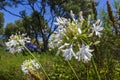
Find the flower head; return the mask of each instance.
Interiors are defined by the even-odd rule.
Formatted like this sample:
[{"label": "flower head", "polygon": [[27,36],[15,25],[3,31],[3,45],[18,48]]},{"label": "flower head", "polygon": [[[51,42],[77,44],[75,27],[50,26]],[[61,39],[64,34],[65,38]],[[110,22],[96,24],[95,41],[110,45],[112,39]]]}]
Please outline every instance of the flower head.
[{"label": "flower head", "polygon": [[73,20],[74,22],[75,20],[75,15],[71,9],[70,14],[70,15]]},{"label": "flower head", "polygon": [[[59,45],[57,45],[58,49],[57,54],[55,55],[57,55],[62,52],[63,52],[63,56],[65,59],[66,60],[71,60],[73,56],[74,57],[77,59],[79,60],[77,61],[83,60],[85,62],[89,62],[87,61],[91,60],[92,54],[90,53],[94,51],[88,48],[90,47],[87,45],[96,45],[100,43],[100,41],[97,41],[93,43],[92,40],[90,41],[89,37],[91,37],[95,34],[96,36],[101,37],[101,32],[103,29],[103,27],[101,27],[102,24],[100,20],[98,20],[94,23],[95,22],[91,22],[91,16],[89,15],[87,19],[84,19],[84,17],[82,11],[76,16],[71,10],[70,13],[70,17],[72,18],[62,18],[58,17],[56,21],[58,21],[54,24],[58,26],[58,30],[57,28],[56,30],[56,34],[55,32],[54,36],[51,41],[52,41],[51,46],[55,48],[54,46],[55,46],[58,41],[59,43]],[[65,45],[65,43],[68,43],[68,45]],[[59,28],[59,26],[60,26],[62,27]],[[85,43],[86,45],[86,46],[84,45]],[[82,45],[82,47],[79,46]],[[75,52],[73,51],[74,49],[75,51]],[[92,27],[90,26],[93,25]],[[89,30],[91,29],[92,31]],[[84,43],[83,45],[81,44]],[[93,33],[90,33],[91,32]],[[75,53],[76,52],[78,53]]]},{"label": "flower head", "polygon": [[36,70],[40,68],[40,65],[33,59],[29,59],[31,60],[25,60],[21,66],[21,68],[24,73],[25,74],[29,74],[28,70],[36,71]]},{"label": "flower head", "polygon": [[79,13],[79,19],[80,21],[84,21],[83,14],[83,12],[81,10]]},{"label": "flower head", "polygon": [[65,59],[66,60],[71,60],[74,55],[75,58],[75,54],[72,48],[72,44],[70,47],[71,48],[69,48],[65,50],[64,51],[63,56]]},{"label": "flower head", "polygon": [[8,50],[12,53],[17,53],[21,52],[24,48],[20,45],[19,44],[16,40],[10,40],[10,41],[5,43],[7,47],[7,51]]},{"label": "flower head", "polygon": [[101,27],[102,22],[101,24],[100,20],[98,20],[94,25],[93,23],[92,31],[93,29],[93,33],[94,31],[96,36],[101,37],[101,32],[103,29],[103,27]]},{"label": "flower head", "polygon": [[93,52],[93,50],[90,50],[88,44],[86,47],[83,43],[82,48],[80,48],[78,52],[76,54],[78,61],[83,60],[85,62],[86,62],[90,61],[92,56],[91,52]]},{"label": "flower head", "polygon": [[54,24],[60,26],[58,27],[62,27],[66,25],[68,21],[66,18],[61,17],[57,17],[56,19],[56,23],[55,21]]},{"label": "flower head", "polygon": [[78,33],[81,34],[82,32],[80,28],[78,28]]},{"label": "flower head", "polygon": [[57,52],[56,55],[59,55],[62,49],[70,45],[71,44],[65,43],[63,43],[65,44],[59,47]]},{"label": "flower head", "polygon": [[27,48],[31,51],[34,52],[32,51],[37,51],[38,47],[36,44],[28,43],[25,44],[26,48]]},{"label": "flower head", "polygon": [[52,35],[52,41],[50,41],[49,46],[49,48],[53,48],[58,47],[61,45],[62,39],[61,41],[63,34],[62,30],[57,30],[59,31],[55,31]]},{"label": "flower head", "polygon": [[[24,49],[22,45],[26,45],[24,44],[28,41],[28,37],[24,37],[26,36],[22,34],[23,35],[18,34],[20,35],[15,34],[17,35],[11,35],[9,41],[7,42],[5,42],[7,49],[12,53],[18,53],[22,51],[24,50],[22,49]],[[29,40],[30,40],[30,39],[29,38]]]}]

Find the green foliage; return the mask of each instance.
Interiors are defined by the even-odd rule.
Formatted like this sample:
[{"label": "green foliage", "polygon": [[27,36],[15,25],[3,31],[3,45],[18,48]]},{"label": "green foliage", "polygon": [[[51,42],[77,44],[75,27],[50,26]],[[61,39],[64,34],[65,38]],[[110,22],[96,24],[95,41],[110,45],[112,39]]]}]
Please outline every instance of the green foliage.
[{"label": "green foliage", "polygon": [[[78,11],[83,11],[85,15],[87,15],[91,13],[91,8],[90,10],[91,6],[90,0],[73,0],[75,1],[71,0],[68,0],[67,3],[65,3],[62,5],[64,10],[65,11],[69,12],[70,10],[74,10],[72,11],[76,13],[74,14],[78,14],[80,12]],[[71,7],[71,5],[72,5],[72,6]],[[85,9],[86,9],[86,10],[85,11]]]},{"label": "green foliage", "polygon": [[17,20],[15,24],[11,23],[7,24],[6,28],[5,29],[5,35],[7,38],[13,34],[15,34],[19,32],[24,32],[24,29],[20,22],[20,20],[18,20],[18,22]]},{"label": "green foliage", "polygon": [[[97,46],[96,46],[99,53],[100,54],[96,54],[94,51],[93,55],[97,55],[95,58],[95,63],[97,64],[98,70],[102,79],[100,80],[120,80],[120,76],[119,78],[120,72],[120,39],[119,35],[115,35],[113,32],[111,23],[106,12],[102,11],[101,14],[102,19],[104,28],[104,32],[103,33],[102,38],[98,39],[102,42]],[[56,49],[44,53],[38,54],[34,53],[35,55],[43,66],[44,68],[51,80],[76,80],[76,78],[68,64],[62,57],[62,55],[58,56],[55,55],[56,51]],[[29,54],[28,56],[23,56],[21,53],[14,55],[7,52],[3,51],[4,49],[0,47],[0,80],[26,80],[27,78],[23,73],[21,70],[21,65],[23,61],[27,59],[32,58]],[[39,25],[39,22],[35,14],[37,14],[37,12],[36,12],[31,15],[33,16],[26,16],[22,24],[21,21],[16,21],[15,24],[13,24],[11,23],[6,26],[5,30],[5,34],[8,36],[11,36],[9,35],[14,34],[19,31],[24,32],[24,30],[26,30],[30,31],[30,29],[34,31],[36,31],[40,29],[41,28],[46,29],[43,25],[47,23],[46,22],[42,16],[40,14],[41,24],[42,26]],[[58,10],[59,10],[57,6],[56,8],[56,5],[67,13],[68,12],[72,9],[77,15],[79,11],[82,10],[85,12],[86,12],[85,15],[91,11],[90,6],[91,8],[90,3],[84,0],[74,0],[76,1],[68,0],[49,0],[49,5],[51,5],[51,7],[55,12],[60,14]],[[96,75],[90,61],[88,64],[84,64],[81,62],[76,61],[78,60],[72,59],[70,62],[80,79],[81,80],[97,80]],[[78,31],[75,29],[67,32],[67,36],[69,36],[69,39],[66,37],[64,37],[64,40],[66,40],[66,42],[73,38],[76,34],[75,31]],[[86,40],[87,35],[85,35],[81,34],[83,35],[78,35],[79,38],[78,39],[80,43],[82,39],[86,43],[90,41],[88,40]],[[3,13],[2,15],[0,14],[0,22],[2,22],[0,25],[1,28],[3,25],[4,20],[1,17],[3,17]],[[87,24],[84,24],[84,28],[86,28]],[[33,23],[35,23],[31,25],[34,27],[30,27],[32,22]],[[85,11],[86,8],[84,7],[90,7],[86,10]],[[115,5],[118,5],[116,1]],[[119,10],[117,6],[117,11],[119,11]],[[71,31],[74,31],[75,34],[73,34],[73,32]],[[24,28],[23,26],[24,24]]]},{"label": "green foliage", "polygon": [[20,80],[25,80],[25,77],[20,69],[22,69],[20,67],[22,66],[20,66],[22,62],[24,59],[25,58],[21,58],[23,57],[19,55],[19,57],[18,57],[14,55],[12,55],[6,52],[0,52],[0,57],[1,55],[0,62],[0,66],[1,64],[0,69],[1,69],[0,72],[1,73],[3,74],[0,74],[0,80],[17,80],[15,79]]},{"label": "green foliage", "polygon": [[15,23],[14,23],[18,29],[20,31],[18,32],[24,33],[25,31],[25,29],[23,25],[22,19],[15,21]]},{"label": "green foliage", "polygon": [[[55,53],[57,51],[51,50],[53,51],[47,51],[49,52],[39,54],[33,53],[37,58],[40,62],[44,68],[51,80],[76,80],[76,78],[68,64],[67,61],[65,61],[62,57],[60,53],[60,56],[56,56]],[[26,80],[27,78],[27,76],[23,74],[23,72],[21,70],[21,65],[24,60],[32,58],[30,55],[26,56],[23,56],[21,53],[14,55],[7,52],[4,52],[2,49],[0,52],[0,74],[0,79],[9,80]],[[105,52],[101,54],[101,64],[98,69],[100,71],[100,75],[102,79],[103,80],[118,80],[120,79],[119,77],[120,73],[119,68],[120,70],[119,63],[120,55],[117,55],[118,58],[114,58],[113,54],[109,52],[109,55],[106,51]],[[75,70],[77,74],[80,79],[81,80],[92,80],[97,79],[96,76],[95,71],[94,73],[93,67],[90,62],[86,64],[85,64],[81,61],[82,62],[78,62],[76,59],[72,59],[70,62],[73,67]],[[104,50],[106,50],[105,46],[104,49]],[[97,62],[96,64],[98,64]]]},{"label": "green foliage", "polygon": [[56,0],[52,1],[54,0],[48,0],[47,4],[48,3],[49,6],[50,4],[51,10],[52,12],[52,9],[55,14],[63,16],[63,15],[67,17],[70,16],[67,14],[71,11],[69,10],[74,10],[72,11],[76,13],[74,14],[78,14],[81,10],[82,11],[84,12],[84,16],[85,16],[91,13],[92,13],[92,5],[90,0],[73,0],[75,1],[71,0],[62,0],[60,1]]}]

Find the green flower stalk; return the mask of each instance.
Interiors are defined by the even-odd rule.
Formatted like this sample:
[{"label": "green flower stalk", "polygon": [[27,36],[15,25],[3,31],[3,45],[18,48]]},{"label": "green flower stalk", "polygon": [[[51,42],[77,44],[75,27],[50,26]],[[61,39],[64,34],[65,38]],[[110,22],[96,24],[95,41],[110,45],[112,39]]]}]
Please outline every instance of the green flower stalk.
[{"label": "green flower stalk", "polygon": [[93,57],[92,60],[91,59],[93,67],[98,79],[98,80],[102,80],[101,79],[100,75],[97,69],[97,67],[95,63]]},{"label": "green flower stalk", "polygon": [[67,61],[71,69],[75,75],[77,79],[78,80],[80,80],[76,73],[74,69],[68,60]]}]

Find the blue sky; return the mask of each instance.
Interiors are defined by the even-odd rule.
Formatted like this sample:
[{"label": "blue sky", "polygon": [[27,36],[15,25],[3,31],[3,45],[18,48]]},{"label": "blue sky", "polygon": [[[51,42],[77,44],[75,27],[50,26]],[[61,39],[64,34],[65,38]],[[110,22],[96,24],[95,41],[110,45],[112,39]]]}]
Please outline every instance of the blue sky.
[{"label": "blue sky", "polygon": [[[14,16],[5,11],[0,11],[4,13],[4,19],[5,21],[4,26],[8,25],[6,24],[9,23],[14,23],[15,21],[20,19],[20,17]],[[12,12],[14,12],[14,14],[19,14],[19,11],[26,9],[27,10],[27,14],[30,14],[30,9],[29,9],[26,7],[21,6],[16,8],[11,8],[7,7],[8,10]]]},{"label": "blue sky", "polygon": [[[6,26],[6,24],[11,22],[14,23],[14,21],[19,20],[17,19],[21,19],[20,18],[12,15],[6,12],[2,11],[4,14],[5,23],[4,26]],[[99,2],[99,4],[97,8],[98,12],[101,8],[105,9],[106,7],[106,1],[108,0],[94,0]],[[18,14],[20,10],[23,10],[27,8],[28,7],[19,6],[21,7],[10,9],[12,8],[8,8],[9,10],[13,12]],[[27,14],[31,13],[30,12],[30,9],[27,9]],[[111,4],[112,4],[114,0],[109,0]]]}]

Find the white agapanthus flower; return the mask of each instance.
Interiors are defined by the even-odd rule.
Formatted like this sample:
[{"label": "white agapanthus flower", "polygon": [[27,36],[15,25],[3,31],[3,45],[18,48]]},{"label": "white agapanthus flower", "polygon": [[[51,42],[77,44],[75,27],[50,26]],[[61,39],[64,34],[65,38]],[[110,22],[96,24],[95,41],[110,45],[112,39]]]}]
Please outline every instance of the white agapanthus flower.
[{"label": "white agapanthus flower", "polygon": [[19,43],[15,40],[8,40],[10,41],[5,43],[7,47],[7,50],[9,50],[9,52],[14,53],[18,53],[22,51],[23,49],[23,47],[19,45]]},{"label": "white agapanthus flower", "polygon": [[59,47],[61,45],[61,41],[60,36],[62,35],[58,34],[54,34],[53,33],[52,38],[54,38],[54,40],[50,41],[48,45],[50,49],[51,47],[52,49],[56,47]]},{"label": "white agapanthus flower", "polygon": [[63,43],[65,44],[59,47],[57,52],[56,55],[59,55],[62,49],[69,46],[71,44],[65,43]]},{"label": "white agapanthus flower", "polygon": [[18,40],[19,43],[23,45],[25,45],[25,39],[22,39]]},{"label": "white agapanthus flower", "polygon": [[85,63],[91,60],[92,54],[90,53],[94,51],[90,49],[89,48],[88,44],[86,47],[84,44],[82,46],[76,54],[78,61],[83,60],[84,62]]},{"label": "white agapanthus flower", "polygon": [[81,10],[79,14],[79,19],[80,21],[84,21],[83,14],[83,12]]},{"label": "white agapanthus flower", "polygon": [[18,46],[16,50],[17,53],[19,53],[23,51],[24,50],[23,46]]},{"label": "white agapanthus flower", "polygon": [[6,48],[12,53],[16,53],[17,52],[15,48]]},{"label": "white agapanthus flower", "polygon": [[78,28],[78,33],[81,34],[82,32],[80,28]]},{"label": "white agapanthus flower", "polygon": [[26,45],[24,44],[29,41],[30,43],[30,38],[26,37],[25,38],[25,34],[19,35],[15,34],[17,35],[11,35],[9,40],[10,41],[6,42],[5,43],[8,51],[9,49],[9,52],[14,53],[12,54],[22,52],[24,49],[22,45]]},{"label": "white agapanthus flower", "polygon": [[9,41],[5,43],[7,47],[11,47],[12,46],[13,47],[18,45],[18,42],[15,40],[9,40]]},{"label": "white agapanthus flower", "polygon": [[97,41],[92,44],[95,45],[96,45],[100,43],[100,41]]},{"label": "white agapanthus flower", "polygon": [[95,31],[95,35],[99,37],[101,37],[101,32],[103,29],[103,27],[101,27],[102,23],[100,21],[101,20],[96,21],[95,25],[94,23],[93,26],[91,29],[93,30],[93,34]]},{"label": "white agapanthus flower", "polygon": [[28,37],[24,37],[25,42],[30,43],[31,42],[31,38],[27,36]]},{"label": "white agapanthus flower", "polygon": [[[93,50],[88,48],[90,47],[86,44],[87,45],[83,45],[80,43],[86,43],[84,42],[88,43],[87,42],[89,43],[89,37],[91,37],[95,34],[96,36],[101,37],[101,31],[103,30],[102,23],[100,20],[98,20],[94,23],[91,23],[91,17],[89,14],[88,19],[84,19],[82,11],[79,13],[79,17],[75,15],[71,10],[70,13],[71,18],[69,19],[58,17],[55,23],[58,27],[57,31],[56,29],[56,34],[54,34],[54,38],[52,38],[53,45],[54,44],[56,43],[54,42],[59,42],[60,40],[60,45],[58,45],[58,50],[56,55],[57,55],[62,52],[63,52],[63,56],[65,59],[66,60],[71,60],[73,56],[74,57],[77,59],[78,59],[78,61],[82,60],[82,61],[86,62],[90,61],[92,56],[91,52],[93,52]],[[88,45],[96,45],[100,43],[100,41],[93,42],[92,42]],[[76,53],[72,50],[76,50],[77,47],[80,50],[76,51],[78,53]],[[83,46],[80,49],[79,46],[80,46],[79,43]],[[67,43],[68,43],[68,45],[64,44]],[[71,46],[74,45],[75,47]],[[88,37],[86,36],[87,34],[88,36]],[[93,33],[88,33],[91,32]],[[92,24],[92,28],[91,26]],[[60,26],[62,27],[59,27]],[[87,28],[84,28],[85,27]],[[91,30],[93,31],[90,31]]]},{"label": "white agapanthus flower", "polygon": [[70,48],[64,50],[63,52],[63,56],[65,59],[66,60],[71,60],[73,58],[71,57],[76,57],[76,56],[72,48],[72,44],[70,47]]},{"label": "white agapanthus flower", "polygon": [[29,59],[31,60],[25,60],[21,66],[21,68],[24,73],[25,74],[29,74],[29,73],[28,69],[29,70],[35,71],[40,68],[40,65],[33,59]]},{"label": "white agapanthus flower", "polygon": [[59,32],[57,32],[55,36],[55,40],[57,41],[61,39],[62,38],[62,34]]},{"label": "white agapanthus flower", "polygon": [[73,20],[74,22],[75,20],[75,15],[71,9],[70,14],[70,15]]},{"label": "white agapanthus flower", "polygon": [[48,47],[53,49],[54,48],[55,48],[54,44],[51,40],[51,42],[49,42]]},{"label": "white agapanthus flower", "polygon": [[61,41],[63,34],[62,30],[57,30],[59,31],[55,31],[52,35],[52,39],[49,44],[48,43],[49,48],[53,48],[61,46],[62,40]]},{"label": "white agapanthus flower", "polygon": [[55,21],[54,24],[60,27],[62,27],[66,25],[68,21],[66,18],[61,17],[57,17],[56,19],[56,23]]}]

